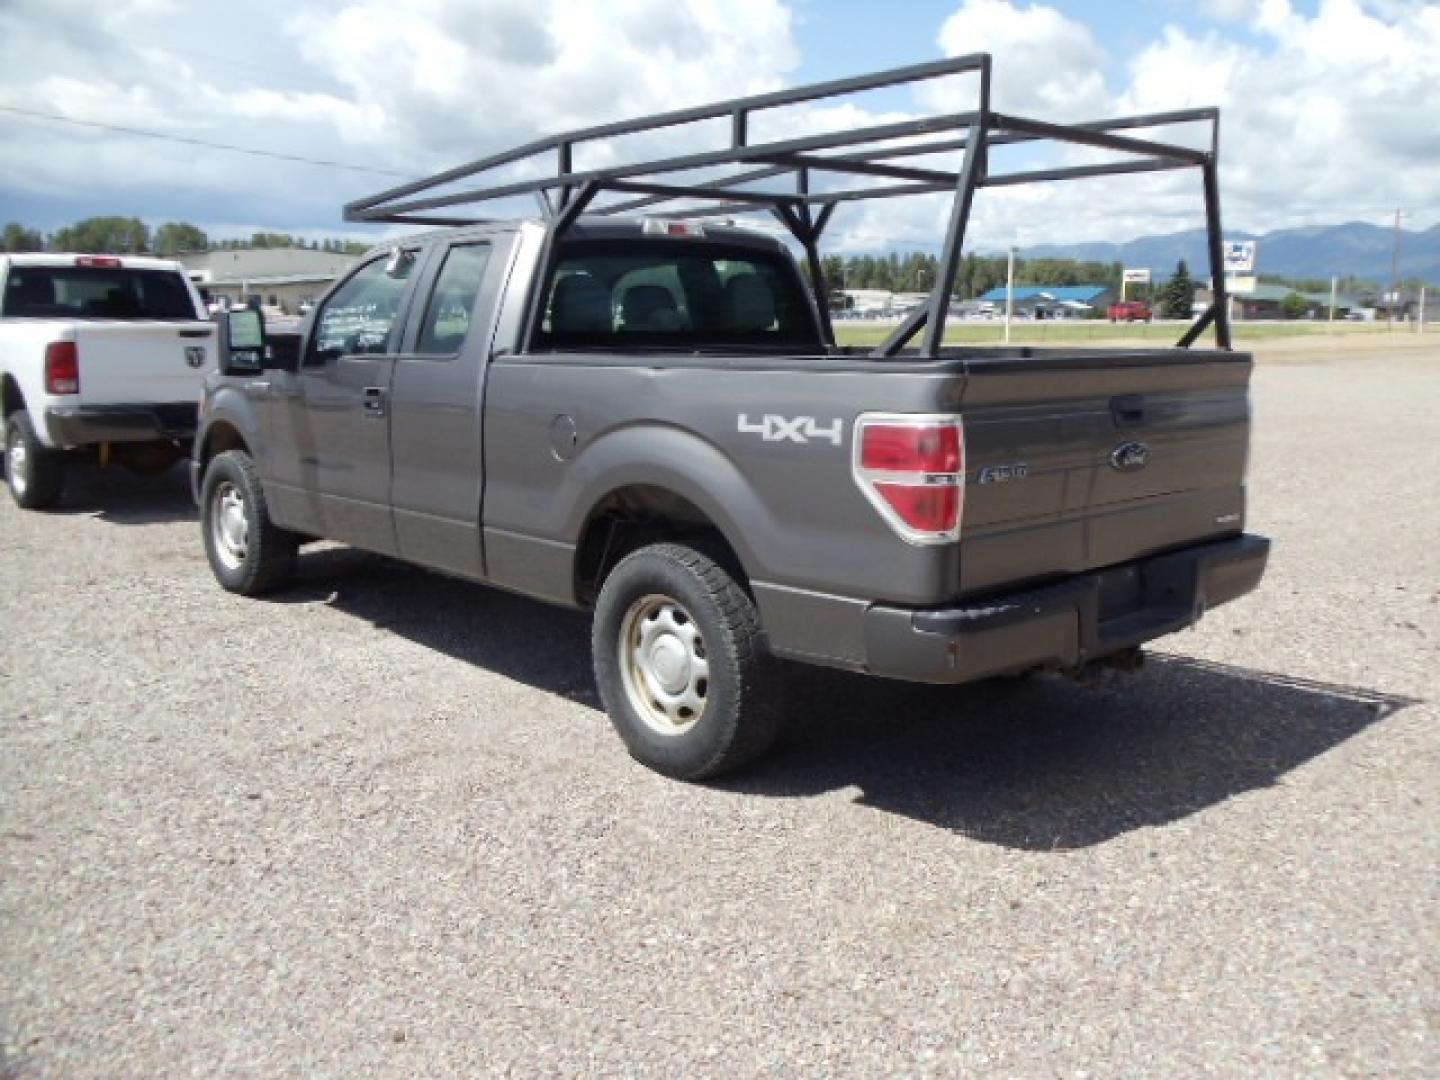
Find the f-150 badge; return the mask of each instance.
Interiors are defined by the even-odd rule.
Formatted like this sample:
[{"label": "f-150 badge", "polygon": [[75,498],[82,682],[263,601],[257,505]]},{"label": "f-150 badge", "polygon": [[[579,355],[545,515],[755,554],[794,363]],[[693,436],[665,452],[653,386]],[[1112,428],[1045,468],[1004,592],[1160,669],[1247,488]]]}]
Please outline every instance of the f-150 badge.
[{"label": "f-150 badge", "polygon": [[842,445],[843,431],[841,422],[838,418],[822,424],[811,416],[788,418],[773,414],[766,414],[754,422],[746,414],[738,414],[738,432],[760,435],[765,442],[791,442],[804,445],[813,440],[826,440],[838,447]]},{"label": "f-150 badge", "polygon": [[1001,465],[987,466],[981,469],[978,478],[978,483],[983,485],[1023,479],[1028,475],[1028,463],[1014,463]]}]

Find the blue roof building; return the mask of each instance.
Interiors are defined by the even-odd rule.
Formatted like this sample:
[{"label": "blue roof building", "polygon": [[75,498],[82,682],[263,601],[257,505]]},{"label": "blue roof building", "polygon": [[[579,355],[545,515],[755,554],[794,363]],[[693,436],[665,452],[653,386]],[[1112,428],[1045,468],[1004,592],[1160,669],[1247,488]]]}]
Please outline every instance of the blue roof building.
[{"label": "blue roof building", "polygon": [[[1104,286],[1016,286],[1013,291],[1014,303],[1034,306],[1036,302],[1051,301],[1057,303],[1078,303],[1096,307],[1109,304],[1113,291]],[[1006,290],[1002,285],[987,292],[978,299],[989,302],[1004,303],[1006,296]]]},{"label": "blue roof building", "polygon": [[[1114,291],[1105,286],[1083,285],[1079,286],[1017,286],[1013,291],[1013,309],[1018,316],[1026,318],[1081,318],[1090,316],[1096,311],[1103,313],[1117,298]],[[1002,308],[1006,301],[1006,288],[997,287],[983,294],[976,302]]]}]

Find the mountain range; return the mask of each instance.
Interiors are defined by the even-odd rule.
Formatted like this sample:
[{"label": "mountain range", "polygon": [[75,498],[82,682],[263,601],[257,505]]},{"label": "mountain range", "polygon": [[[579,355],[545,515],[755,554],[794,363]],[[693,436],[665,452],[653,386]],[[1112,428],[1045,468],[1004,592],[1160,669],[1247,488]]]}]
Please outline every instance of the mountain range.
[{"label": "mountain range", "polygon": [[[1256,272],[1299,278],[1359,277],[1382,285],[1390,281],[1395,231],[1359,221],[1340,225],[1282,229],[1260,234],[1227,230],[1225,240],[1256,240]],[[1124,243],[1093,242],[1034,246],[1021,249],[1022,257],[1039,258],[1046,257],[1121,262],[1128,267],[1149,267],[1160,278],[1168,276],[1182,257],[1197,277],[1207,277],[1206,240],[1203,228],[1164,235],[1143,237]],[[1400,230],[1400,278],[1419,278],[1431,283],[1440,283],[1440,224],[1423,231]]]}]

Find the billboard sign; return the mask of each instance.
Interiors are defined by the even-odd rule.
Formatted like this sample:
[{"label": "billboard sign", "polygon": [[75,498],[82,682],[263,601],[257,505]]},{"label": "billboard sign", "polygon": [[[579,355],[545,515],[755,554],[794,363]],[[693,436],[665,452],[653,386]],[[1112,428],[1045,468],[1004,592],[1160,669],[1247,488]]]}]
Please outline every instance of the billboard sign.
[{"label": "billboard sign", "polygon": [[1256,241],[1226,241],[1223,246],[1223,261],[1226,274],[1248,274],[1254,272],[1256,259]]}]

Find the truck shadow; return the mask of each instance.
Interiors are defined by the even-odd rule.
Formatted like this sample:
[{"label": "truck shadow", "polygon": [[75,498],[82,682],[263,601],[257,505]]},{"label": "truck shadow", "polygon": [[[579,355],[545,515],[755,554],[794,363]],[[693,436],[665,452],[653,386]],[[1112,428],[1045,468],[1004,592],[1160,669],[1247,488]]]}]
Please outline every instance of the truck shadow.
[{"label": "truck shadow", "polygon": [[[1089,685],[1049,676],[948,688],[900,683],[786,664],[788,730],[775,752],[752,768],[713,785],[716,789],[762,797],[809,797],[854,787],[857,802],[990,843],[1025,850],[1064,850],[1096,845],[1142,827],[1166,825],[1242,793],[1263,788],[1416,700],[1355,687],[1329,684],[1182,657],[1160,655],[1137,674]],[[347,549],[331,549],[302,556],[300,585],[275,597],[280,602],[323,602],[442,653],[595,709],[600,707],[590,670],[588,617]]]},{"label": "truck shadow", "polygon": [[90,516],[113,524],[130,525],[160,524],[196,520],[198,513],[190,493],[187,466],[181,462],[157,476],[143,477],[117,466],[102,469],[93,464],[72,464],[67,469],[65,487],[59,503],[50,513]]},{"label": "truck shadow", "polygon": [[852,786],[859,789],[856,802],[959,832],[977,840],[1023,850],[1061,850],[1089,847],[1144,827],[1163,826],[1248,791],[1274,786],[1283,776],[1417,700],[1365,689],[1319,682],[1180,656],[1150,654],[1143,671],[1085,686],[1055,675],[946,688],[897,684],[840,673],[802,670],[790,682],[792,725],[779,753],[725,785],[732,790],[774,797],[807,796]]}]

